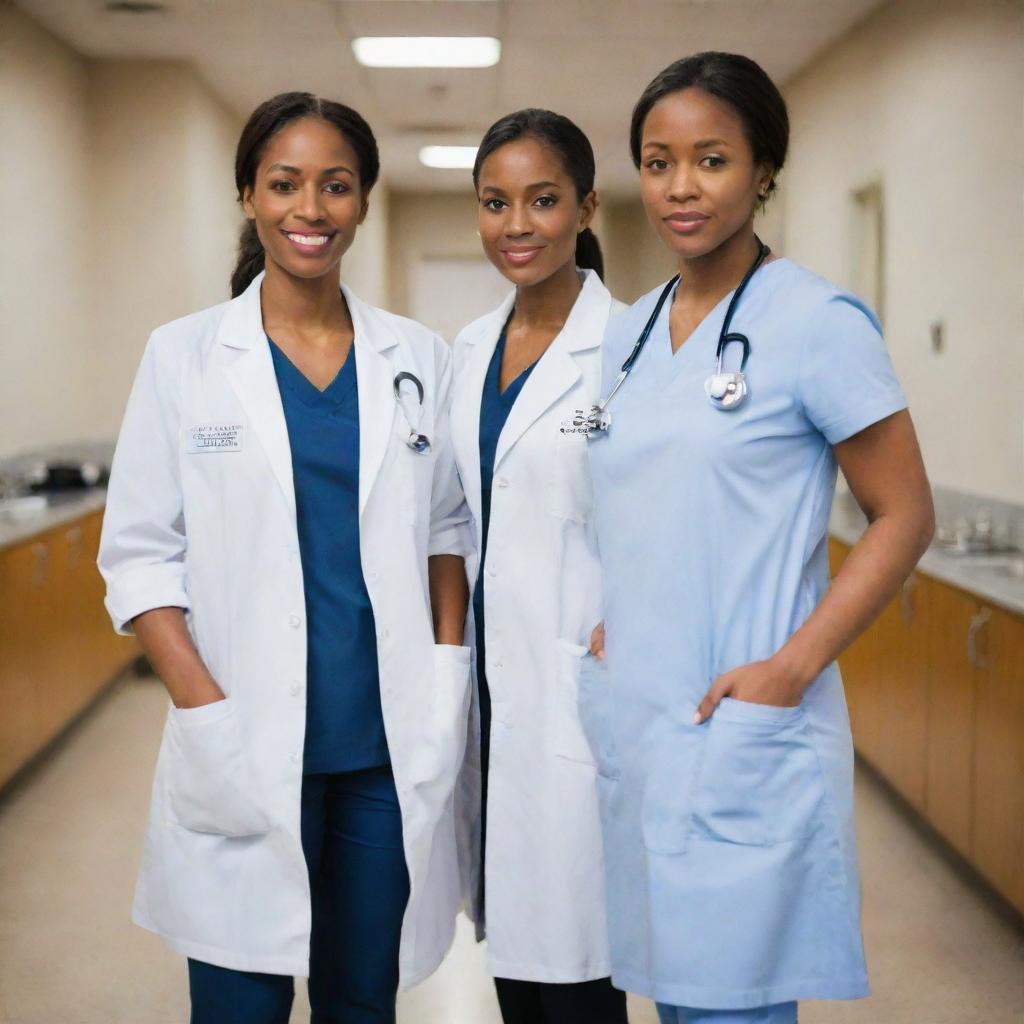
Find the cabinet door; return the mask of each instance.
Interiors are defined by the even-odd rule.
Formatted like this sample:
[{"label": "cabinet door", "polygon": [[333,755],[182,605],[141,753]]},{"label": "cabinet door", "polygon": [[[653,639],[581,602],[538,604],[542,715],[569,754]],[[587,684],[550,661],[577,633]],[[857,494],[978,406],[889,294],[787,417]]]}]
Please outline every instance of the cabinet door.
[{"label": "cabinet door", "polygon": [[50,574],[50,546],[44,541],[34,541],[0,552],[0,709],[0,785],[4,784],[40,747],[45,728],[40,706],[40,694],[45,693],[45,666],[38,655],[48,646],[46,599]]},{"label": "cabinet door", "polygon": [[931,614],[928,701],[928,752],[925,806],[927,819],[962,854],[970,857],[974,750],[975,673],[969,654],[969,641],[983,619],[984,612],[978,600],[939,582],[929,581]]},{"label": "cabinet door", "polygon": [[864,754],[902,796],[918,809],[924,811],[927,761],[928,711],[928,654],[931,586],[915,573],[908,578],[897,597],[889,603],[871,629],[873,634],[874,674],[870,748]]},{"label": "cabinet door", "polygon": [[978,664],[976,697],[972,857],[982,873],[1020,910],[1024,912],[1024,619],[993,608],[988,619],[976,629],[975,650]]}]

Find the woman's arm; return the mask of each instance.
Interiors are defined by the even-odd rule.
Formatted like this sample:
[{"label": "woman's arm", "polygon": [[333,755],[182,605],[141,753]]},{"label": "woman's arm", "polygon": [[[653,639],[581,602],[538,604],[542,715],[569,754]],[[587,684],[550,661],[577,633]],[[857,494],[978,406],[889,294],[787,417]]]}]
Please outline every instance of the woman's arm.
[{"label": "woman's arm", "polygon": [[224,693],[209,672],[196,649],[186,626],[183,608],[161,607],[142,613],[132,620],[133,629],[155,672],[165,685],[173,702],[178,709],[195,708],[224,699]]},{"label": "woman's arm", "polygon": [[469,595],[464,558],[456,555],[433,555],[428,560],[428,574],[435,642],[439,644],[462,646],[464,642],[465,626]]},{"label": "woman's arm", "polygon": [[737,668],[719,677],[699,705],[694,721],[700,722],[710,716],[724,695],[756,703],[789,706],[798,704],[806,687],[868,627],[912,570],[932,539],[935,524],[932,498],[910,414],[904,410],[882,420],[834,446],[835,455],[854,496],[870,524],[852,550],[822,602],[774,657]]}]

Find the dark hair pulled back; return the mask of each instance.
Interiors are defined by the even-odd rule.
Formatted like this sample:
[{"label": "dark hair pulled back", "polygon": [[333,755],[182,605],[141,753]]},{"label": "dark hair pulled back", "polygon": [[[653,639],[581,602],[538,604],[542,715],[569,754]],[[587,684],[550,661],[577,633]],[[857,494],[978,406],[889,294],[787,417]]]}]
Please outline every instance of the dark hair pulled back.
[{"label": "dark hair pulled back", "polygon": [[746,136],[752,150],[755,163],[767,163],[774,170],[764,198],[776,189],[776,176],[783,166],[787,154],[789,134],[788,112],[783,97],[767,73],[753,60],[738,54],[709,51],[685,57],[671,64],[659,73],[644,90],[633,111],[630,130],[630,147],[634,166],[640,168],[643,125],[652,107],[666,95],[694,87],[730,104],[742,120]]},{"label": "dark hair pulled back", "polygon": [[[371,128],[358,112],[345,105],[304,92],[289,92],[274,96],[255,109],[243,129],[237,146],[235,162],[235,181],[239,202],[247,189],[254,189],[257,169],[269,140],[290,123],[304,117],[316,117],[334,126],[352,146],[358,156],[360,184],[365,195],[375,185],[379,174],[379,157],[377,143]],[[240,234],[238,260],[231,278],[231,298],[241,294],[264,268],[265,256],[254,222],[247,220]]]},{"label": "dark hair pulled back", "polygon": [[[486,158],[499,148],[520,138],[531,137],[552,149],[560,158],[566,171],[572,179],[580,202],[594,189],[595,175],[595,161],[592,146],[584,132],[569,118],[545,109],[529,108],[506,115],[493,124],[484,135],[477,152],[472,174],[474,187],[478,189],[481,169]],[[577,234],[575,262],[579,268],[594,270],[603,280],[604,264],[599,242],[594,232],[588,227]]]}]

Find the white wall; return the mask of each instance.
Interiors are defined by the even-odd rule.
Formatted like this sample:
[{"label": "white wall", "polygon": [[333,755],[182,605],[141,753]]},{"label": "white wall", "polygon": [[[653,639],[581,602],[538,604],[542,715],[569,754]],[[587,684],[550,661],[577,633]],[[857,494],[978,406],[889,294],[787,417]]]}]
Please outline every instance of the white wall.
[{"label": "white wall", "polygon": [[[791,155],[781,186],[786,252],[820,273],[847,285],[852,279],[852,190],[880,179],[885,195],[886,331],[890,350],[908,393],[932,482],[1010,501],[1024,502],[1024,213],[1024,128],[1020,111],[1024,89],[1024,5],[1009,0],[902,0],[881,9],[785,87],[793,128]],[[939,319],[946,325],[946,351],[932,353],[928,326]]]},{"label": "white wall", "polygon": [[146,336],[158,324],[226,298],[240,219],[233,196],[233,151],[240,125],[186,64],[162,62],[88,62],[9,4],[0,0],[0,136],[11,143],[0,202],[5,241],[0,257],[0,456],[52,443],[114,437]]}]

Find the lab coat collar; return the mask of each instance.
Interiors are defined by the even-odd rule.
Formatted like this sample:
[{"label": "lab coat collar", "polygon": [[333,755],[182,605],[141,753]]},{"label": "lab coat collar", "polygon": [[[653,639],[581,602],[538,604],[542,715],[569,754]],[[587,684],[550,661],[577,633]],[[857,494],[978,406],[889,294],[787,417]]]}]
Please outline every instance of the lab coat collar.
[{"label": "lab coat collar", "polygon": [[[230,302],[217,332],[219,343],[241,352],[224,370],[267,456],[294,520],[296,511],[291,449],[275,371],[263,324],[260,297],[263,277],[261,272],[240,296]],[[398,333],[381,313],[361,300],[347,286],[341,285],[354,326],[357,384],[362,398],[360,402],[360,453],[359,508],[362,513],[385,456],[397,406],[393,397],[393,377],[389,351],[399,344]]]},{"label": "lab coat collar", "polygon": [[611,296],[595,272],[586,270],[582,289],[561,331],[535,366],[513,406],[499,438],[495,459],[495,469],[530,426],[556,401],[580,379],[582,373],[574,355],[601,346],[611,307]]}]

